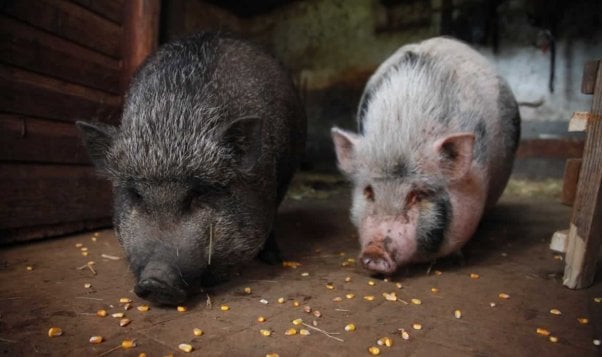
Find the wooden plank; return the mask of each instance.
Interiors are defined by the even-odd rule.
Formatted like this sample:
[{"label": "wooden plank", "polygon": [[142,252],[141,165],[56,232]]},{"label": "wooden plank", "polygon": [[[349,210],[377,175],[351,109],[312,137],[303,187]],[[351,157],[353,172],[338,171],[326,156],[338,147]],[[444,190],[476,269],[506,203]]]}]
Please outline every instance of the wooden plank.
[{"label": "wooden plank", "polygon": [[49,121],[30,117],[5,114],[0,114],[0,161],[13,162],[78,164],[90,164],[78,131],[74,124],[70,122]]},{"label": "wooden plank", "polygon": [[9,0],[2,3],[1,12],[33,26],[74,42],[118,59],[121,58],[121,44],[122,30],[120,26],[78,5],[65,0]]},{"label": "wooden plank", "polygon": [[23,227],[11,229],[6,229],[0,228],[0,245],[18,242],[30,241],[32,240],[63,235],[109,227],[111,226],[112,217],[104,217],[106,218],[93,219],[76,222],[62,223],[29,227]]},{"label": "wooden plank", "polygon": [[94,168],[86,166],[42,165],[14,164],[0,163],[0,196],[2,200],[0,207],[0,227],[4,230],[25,227],[83,221],[93,219],[105,218],[111,216],[111,184],[96,173]]},{"label": "wooden plank", "polygon": [[569,132],[582,132],[586,130],[587,124],[588,121],[590,117],[590,113],[588,112],[574,112],[571,118],[570,119],[568,129]]},{"label": "wooden plank", "polygon": [[591,114],[586,133],[586,138],[576,198],[574,204],[568,243],[564,276],[564,285],[570,288],[584,288],[589,286],[593,283],[598,255],[602,241],[602,71],[598,71],[595,86],[596,90],[593,98]]},{"label": "wooden plank", "polygon": [[581,91],[584,94],[594,94],[595,86],[596,79],[599,68],[599,61],[595,60],[591,60],[593,61],[589,61],[585,64],[582,78]]},{"label": "wooden plank", "polygon": [[121,108],[122,98],[119,96],[77,85],[53,79],[13,67],[0,64],[0,109],[5,112],[67,121],[74,121],[80,119],[91,119],[95,118],[110,123],[117,123]]},{"label": "wooden plank", "polygon": [[158,42],[159,26],[160,4],[160,0],[132,0],[126,2],[124,24],[124,33],[122,45],[123,51],[123,66],[122,89],[126,90],[133,74],[138,67],[150,53],[156,49]]},{"label": "wooden plank", "polygon": [[569,229],[564,229],[566,230],[560,230],[555,232],[552,237],[549,248],[553,251],[560,253],[565,253],[567,248]]},{"label": "wooden plank", "polygon": [[101,0],[103,1],[95,0],[71,0],[81,6],[86,8],[105,18],[110,20],[120,25],[122,24],[123,16],[123,12],[125,1],[123,0]]},{"label": "wooden plank", "polygon": [[582,159],[567,159],[566,161],[563,179],[563,184],[561,198],[561,203],[565,205],[572,206],[574,202],[576,194],[579,178],[579,173],[582,163]]},{"label": "wooden plank", "polygon": [[581,157],[583,152],[584,141],[572,139],[526,139],[520,141],[516,155],[517,159],[532,158],[555,158],[564,159]]},{"label": "wooden plank", "polygon": [[32,71],[64,80],[121,95],[120,81],[121,77],[121,66],[118,60],[60,38],[5,16],[0,16],[0,61]]}]

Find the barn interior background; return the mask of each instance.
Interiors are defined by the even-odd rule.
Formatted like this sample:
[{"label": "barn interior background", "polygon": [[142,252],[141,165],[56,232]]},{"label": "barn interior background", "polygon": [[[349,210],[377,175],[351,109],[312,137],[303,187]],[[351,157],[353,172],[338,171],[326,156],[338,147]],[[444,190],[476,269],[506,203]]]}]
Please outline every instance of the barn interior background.
[{"label": "barn interior background", "polygon": [[[329,130],[334,125],[355,130],[355,112],[364,85],[377,66],[401,45],[438,35],[455,36],[473,45],[495,63],[521,103],[522,138],[513,176],[533,191],[553,193],[540,200],[531,196],[506,202],[485,226],[482,234],[490,238],[476,248],[483,287],[464,286],[468,268],[452,268],[436,289],[462,290],[447,296],[441,306],[436,298],[423,297],[428,313],[403,311],[403,315],[423,320],[427,336],[409,348],[417,355],[440,353],[483,355],[491,353],[565,355],[600,353],[592,344],[602,331],[599,275],[592,289],[578,292],[561,289],[564,263],[552,259],[548,247],[552,231],[568,227],[570,211],[559,204],[566,159],[582,157],[585,134],[566,130],[573,113],[592,109],[592,96],[581,93],[585,63],[602,58],[602,2],[597,0],[270,0],[262,1],[240,0],[0,0],[0,246],[0,302],[0,346],[7,354],[30,354],[29,346],[17,344],[19,338],[33,338],[35,351],[50,354],[62,351],[81,355],[109,350],[81,344],[67,333],[60,347],[39,339],[57,319],[71,330],[91,335],[94,328],[116,341],[121,335],[112,328],[79,317],[99,308],[96,299],[122,296],[131,283],[113,284],[129,278],[126,266],[96,256],[98,276],[88,297],[74,303],[73,296],[81,297],[90,258],[71,255],[63,245],[75,238],[44,240],[38,244],[11,244],[111,227],[111,187],[90,165],[73,122],[83,118],[118,124],[125,89],[136,67],[157,45],[198,30],[232,31],[263,45],[288,67],[305,104],[308,117],[308,141],[301,174],[336,174],[337,170]],[[348,194],[339,176],[318,176],[300,189],[294,185],[279,227],[294,238],[288,251],[317,254],[318,248],[338,257],[337,250],[357,246],[356,238],[340,241],[353,235],[347,216]],[[315,305],[331,303],[320,295],[325,282],[342,280],[339,263],[316,256],[316,265],[307,268],[322,281],[306,288],[292,272],[274,274],[269,268],[256,268],[245,277],[258,279],[252,289],[298,299],[300,290],[308,289],[303,298]],[[197,326],[192,314],[170,323],[170,312],[160,310],[128,330],[150,350],[170,352],[165,342],[180,339],[180,328]],[[248,325],[215,315],[214,326],[207,322],[205,353],[221,354],[224,342],[237,355],[264,346],[244,334]],[[254,320],[256,306],[243,299],[236,282],[216,290],[215,301],[231,299],[240,316]],[[498,294],[498,283],[514,288],[507,314],[495,315],[479,299],[484,292]],[[534,326],[552,325],[561,338],[557,348],[533,343]],[[391,311],[360,307],[352,306],[362,319],[382,329]],[[414,274],[404,287],[408,295],[431,290],[435,277]],[[475,309],[453,331],[448,329],[450,308],[464,303]],[[280,349],[315,355],[332,347],[281,343]],[[121,252],[108,229],[97,236],[111,257]],[[560,309],[573,322],[552,322],[545,309],[564,304]],[[351,353],[365,347],[362,338],[350,339],[342,350]],[[25,264],[41,275],[42,282],[23,276]],[[282,292],[261,279],[266,277],[288,283]],[[17,313],[33,290],[37,299],[26,301],[32,312]],[[591,316],[587,327],[576,326],[574,317]],[[324,192],[334,187],[346,193],[337,196]],[[526,237],[529,244],[509,236]],[[526,189],[511,183],[510,190]],[[310,197],[306,204],[296,197]],[[551,297],[556,305],[545,305]]]}]

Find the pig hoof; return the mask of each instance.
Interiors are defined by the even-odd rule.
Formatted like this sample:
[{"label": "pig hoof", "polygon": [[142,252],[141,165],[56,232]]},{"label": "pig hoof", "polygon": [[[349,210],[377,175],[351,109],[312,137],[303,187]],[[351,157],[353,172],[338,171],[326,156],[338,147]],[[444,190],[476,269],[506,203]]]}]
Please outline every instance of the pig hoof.
[{"label": "pig hoof", "polygon": [[141,281],[135,286],[134,291],[138,296],[154,303],[166,305],[176,305],[184,302],[186,298],[186,294],[184,290],[171,286],[164,282],[154,278],[149,278]]},{"label": "pig hoof", "polygon": [[274,235],[272,231],[269,236],[261,251],[260,251],[258,255],[258,259],[267,264],[272,265],[278,265],[282,263],[283,259],[281,255],[280,250],[275,240]]}]

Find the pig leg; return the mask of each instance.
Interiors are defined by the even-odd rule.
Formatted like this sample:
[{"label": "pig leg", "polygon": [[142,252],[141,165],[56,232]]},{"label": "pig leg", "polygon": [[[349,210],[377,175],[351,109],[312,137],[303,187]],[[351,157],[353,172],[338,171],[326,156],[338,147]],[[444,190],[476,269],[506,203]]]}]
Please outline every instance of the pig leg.
[{"label": "pig leg", "polygon": [[283,259],[279,248],[277,243],[275,239],[274,230],[272,229],[262,249],[259,253],[258,258],[263,262],[270,265],[277,265],[282,263]]}]

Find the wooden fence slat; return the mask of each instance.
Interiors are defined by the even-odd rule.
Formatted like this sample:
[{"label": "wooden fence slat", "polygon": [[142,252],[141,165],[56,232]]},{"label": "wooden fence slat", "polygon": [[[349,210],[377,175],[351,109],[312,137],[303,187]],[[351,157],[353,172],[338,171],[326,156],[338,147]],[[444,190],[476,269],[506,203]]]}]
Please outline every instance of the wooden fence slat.
[{"label": "wooden fence slat", "polygon": [[86,8],[118,24],[122,24],[123,20],[123,8],[125,4],[125,0],[71,0],[81,6]]},{"label": "wooden fence slat", "polygon": [[116,95],[111,95],[104,92],[57,80],[9,66],[0,65],[0,107],[2,111],[12,113],[66,121],[74,121],[80,119],[97,119],[111,123],[117,123],[121,108],[122,98]]},{"label": "wooden fence slat", "polygon": [[0,61],[32,71],[116,94],[121,94],[120,82],[121,78],[121,66],[118,60],[91,50],[43,31],[4,16],[0,16]]},{"label": "wooden fence slat", "polygon": [[111,186],[109,182],[98,175],[94,168],[86,166],[36,165],[0,163],[0,196],[2,200],[0,207],[0,230],[30,226],[64,223],[109,217],[111,213]]},{"label": "wooden fence slat", "polygon": [[73,123],[69,122],[50,121],[29,117],[4,114],[0,114],[0,161],[9,162],[18,162],[72,164],[90,164],[89,160],[77,129]]},{"label": "wooden fence slat", "polygon": [[35,27],[40,28],[61,37],[98,51],[118,59],[121,59],[121,44],[119,40],[123,34],[120,26],[76,4],[63,0],[12,0],[2,2],[1,12]]}]

